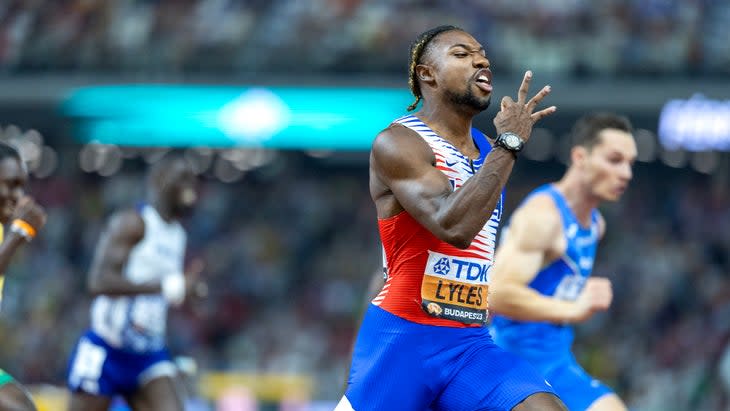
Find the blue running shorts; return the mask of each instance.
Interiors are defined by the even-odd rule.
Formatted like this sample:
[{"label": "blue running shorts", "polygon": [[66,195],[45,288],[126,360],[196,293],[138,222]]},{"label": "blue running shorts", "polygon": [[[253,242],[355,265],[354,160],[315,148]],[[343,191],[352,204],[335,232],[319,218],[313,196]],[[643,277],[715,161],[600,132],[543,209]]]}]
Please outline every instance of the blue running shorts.
[{"label": "blue running shorts", "polygon": [[574,411],[583,411],[589,408],[591,404],[604,395],[613,394],[613,391],[607,386],[587,373],[578,363],[573,354],[561,356],[559,360],[540,363],[534,363],[538,370],[543,372],[544,375],[569,410]]},{"label": "blue running shorts", "polygon": [[132,393],[146,383],[156,378],[164,376],[174,376],[177,370],[167,350],[139,353],[117,349],[108,345],[104,340],[89,330],[79,340],[70,359],[68,374],[68,386],[72,392],[82,391],[90,394],[111,397],[117,394],[124,395]]},{"label": "blue running shorts", "polygon": [[[579,365],[571,350],[572,337],[561,343],[564,339],[547,334],[537,339],[532,336],[521,336],[517,334],[507,334],[497,332],[494,336],[497,344],[527,361],[548,381],[570,411],[584,411],[599,398],[613,392],[609,387],[591,376]],[[549,341],[542,340],[549,337]]]},{"label": "blue running shorts", "polygon": [[367,311],[353,350],[353,358],[346,393],[337,409],[361,411],[378,410],[422,411],[427,409],[438,411],[510,410],[530,395],[540,392],[555,393],[549,384],[527,362],[495,345],[486,327],[456,328],[418,324],[403,319],[371,304]]}]

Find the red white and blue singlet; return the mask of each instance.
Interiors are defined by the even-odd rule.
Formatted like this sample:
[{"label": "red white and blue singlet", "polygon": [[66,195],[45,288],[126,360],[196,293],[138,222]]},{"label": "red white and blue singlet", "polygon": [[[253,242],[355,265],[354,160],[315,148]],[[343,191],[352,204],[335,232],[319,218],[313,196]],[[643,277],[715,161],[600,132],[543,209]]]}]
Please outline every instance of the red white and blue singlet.
[{"label": "red white and blue singlet", "polygon": [[[373,304],[391,313],[415,323],[455,327],[472,326],[482,326],[487,320],[487,297],[489,273],[493,260],[497,232],[502,212],[501,197],[491,216],[467,249],[459,249],[437,238],[404,210],[395,216],[378,221],[384,253],[384,263],[387,280],[380,294],[373,300]],[[472,130],[473,138],[480,151],[480,157],[473,161],[461,153],[449,142],[439,136],[415,116],[407,116],[394,121],[418,133],[430,145],[436,160],[435,166],[446,175],[456,191],[478,171],[491,147],[485,136],[476,129]]]}]

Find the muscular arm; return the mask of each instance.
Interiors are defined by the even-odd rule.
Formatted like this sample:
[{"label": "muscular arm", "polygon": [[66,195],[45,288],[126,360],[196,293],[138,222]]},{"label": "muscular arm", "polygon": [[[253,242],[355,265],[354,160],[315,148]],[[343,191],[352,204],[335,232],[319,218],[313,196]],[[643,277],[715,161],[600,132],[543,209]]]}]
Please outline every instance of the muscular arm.
[{"label": "muscular arm", "polygon": [[551,254],[555,254],[556,242],[562,240],[562,231],[561,218],[551,199],[545,196],[536,196],[515,212],[510,228],[498,248],[490,280],[489,307],[492,311],[520,321],[538,321],[558,323],[578,321],[578,308],[574,302],[561,300],[543,295],[528,286],[545,263]]},{"label": "muscular arm", "polygon": [[128,280],[123,274],[123,270],[133,247],[144,238],[144,222],[138,214],[131,210],[118,213],[112,216],[108,225],[102,234],[96,249],[88,279],[88,287],[91,294],[120,295],[152,294],[161,292],[161,286],[159,282],[136,284]]},{"label": "muscular arm", "polygon": [[[440,239],[459,248],[466,248],[491,216],[514,164],[514,155],[498,147],[491,151],[481,169],[458,190],[454,191],[447,177],[435,167],[435,157],[429,146],[414,132],[400,125],[394,125],[380,133],[374,142],[371,154],[371,191],[381,218],[389,217],[404,209],[422,225]],[[397,205],[389,204],[383,196],[393,194]]]}]

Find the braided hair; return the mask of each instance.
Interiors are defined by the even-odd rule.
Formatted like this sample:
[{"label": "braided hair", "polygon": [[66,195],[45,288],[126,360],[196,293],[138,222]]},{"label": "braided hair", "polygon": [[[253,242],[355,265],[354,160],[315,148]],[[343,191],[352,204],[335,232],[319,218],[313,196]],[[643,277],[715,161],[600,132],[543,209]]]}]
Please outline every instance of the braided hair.
[{"label": "braided hair", "polygon": [[408,112],[414,110],[422,98],[420,87],[417,77],[416,70],[417,65],[421,63],[422,57],[432,40],[442,33],[450,31],[464,31],[460,28],[452,25],[441,25],[421,33],[410,47],[409,78],[408,82],[411,93],[415,96],[415,101],[411,105],[407,107]]}]

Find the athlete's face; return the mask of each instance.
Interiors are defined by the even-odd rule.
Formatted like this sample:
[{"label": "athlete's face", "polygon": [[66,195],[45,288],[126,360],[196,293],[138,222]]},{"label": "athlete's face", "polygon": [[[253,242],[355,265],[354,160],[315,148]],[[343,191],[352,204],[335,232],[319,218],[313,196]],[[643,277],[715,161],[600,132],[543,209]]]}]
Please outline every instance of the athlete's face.
[{"label": "athlete's face", "polygon": [[11,157],[7,157],[0,161],[0,222],[4,224],[8,223],[12,217],[13,213],[18,202],[24,194],[24,188],[28,178],[27,172],[25,166],[15,158]]},{"label": "athlete's face", "polygon": [[619,199],[626,189],[632,177],[632,168],[637,155],[637,148],[633,137],[630,133],[616,129],[603,129],[599,134],[599,142],[592,149],[588,150],[583,147],[577,147],[573,150],[578,150],[576,162],[582,172],[585,184],[589,187],[593,196],[603,201],[615,201]]},{"label": "athlete's face", "polygon": [[443,33],[436,37],[430,45],[425,61],[434,68],[433,75],[435,84],[442,89],[444,94],[452,103],[465,106],[478,111],[484,111],[489,105],[491,100],[492,86],[492,74],[490,68],[490,63],[481,44],[470,35],[461,31],[456,30]]},{"label": "athlete's face", "polygon": [[185,214],[193,208],[197,202],[198,196],[197,181],[195,175],[185,161],[181,160],[173,163],[163,179],[163,185],[160,191],[176,215],[181,215]]}]

